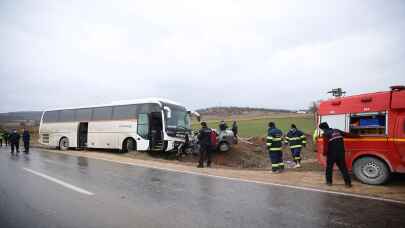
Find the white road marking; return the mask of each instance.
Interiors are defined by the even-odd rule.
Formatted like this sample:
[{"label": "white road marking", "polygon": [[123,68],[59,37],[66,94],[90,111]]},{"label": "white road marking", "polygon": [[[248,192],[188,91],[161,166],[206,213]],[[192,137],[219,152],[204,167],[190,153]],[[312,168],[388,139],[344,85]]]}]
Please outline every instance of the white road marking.
[{"label": "white road marking", "polygon": [[128,162],[119,161],[103,158],[97,158],[89,157],[87,158],[106,161],[118,163],[128,165],[155,169],[172,172],[189,174],[193,175],[210,177],[214,178],[234,181],[252,183],[263,185],[282,187],[300,190],[316,192],[330,194],[345,196],[364,199],[380,201],[405,205],[404,201],[369,196],[352,193],[348,193],[319,189],[308,187],[295,186],[291,185],[260,181],[229,177],[220,176],[202,173],[191,171],[182,171],[174,169],[169,168],[165,168],[152,165],[142,164],[136,164]]},{"label": "white road marking", "polygon": [[41,177],[48,180],[53,182],[70,189],[83,194],[92,196],[94,193],[88,191],[70,184],[62,181],[60,180],[49,176],[38,172],[30,169],[28,168],[23,168],[24,170],[33,174]]}]

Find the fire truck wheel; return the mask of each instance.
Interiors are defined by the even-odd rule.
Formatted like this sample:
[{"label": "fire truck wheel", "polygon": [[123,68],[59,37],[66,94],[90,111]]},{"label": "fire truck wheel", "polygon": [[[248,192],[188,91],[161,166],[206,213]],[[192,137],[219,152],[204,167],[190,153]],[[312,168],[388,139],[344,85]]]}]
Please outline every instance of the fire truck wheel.
[{"label": "fire truck wheel", "polygon": [[390,175],[390,171],[388,167],[384,162],[377,158],[373,157],[364,157],[355,161],[353,168],[354,175],[355,175],[357,179],[366,184],[373,185],[379,185],[383,184],[387,181],[388,181]]}]

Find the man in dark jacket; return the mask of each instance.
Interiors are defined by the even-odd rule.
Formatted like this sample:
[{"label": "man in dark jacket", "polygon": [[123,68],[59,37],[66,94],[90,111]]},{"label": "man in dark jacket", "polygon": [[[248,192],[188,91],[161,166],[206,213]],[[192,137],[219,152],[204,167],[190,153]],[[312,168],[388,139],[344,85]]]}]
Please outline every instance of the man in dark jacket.
[{"label": "man in dark jacket", "polygon": [[228,126],[224,120],[222,120],[219,125],[219,130],[222,131],[226,131],[228,128]]},{"label": "man in dark jacket", "polygon": [[234,121],[232,127],[232,132],[234,133],[234,137],[236,138],[238,134],[238,126],[236,121]]},{"label": "man in dark jacket", "polygon": [[292,155],[293,159],[296,164],[293,168],[300,168],[301,166],[301,153],[302,147],[305,147],[307,142],[306,141],[306,137],[304,133],[298,129],[297,128],[295,124],[291,124],[291,128],[287,134],[286,138],[286,142],[288,143],[291,150]]},{"label": "man in dark jacket", "polygon": [[19,146],[20,134],[16,131],[18,130],[13,130],[13,131],[9,136],[9,140],[11,147],[11,154],[14,155],[14,150],[15,148],[18,155],[19,151]]},{"label": "man in dark jacket", "polygon": [[282,150],[282,138],[283,134],[281,130],[277,128],[276,127],[275,123],[271,122],[269,124],[267,140],[267,146],[269,153],[270,158],[272,165],[272,169],[273,173],[279,173],[283,171],[284,169],[283,157]]},{"label": "man in dark jacket", "polygon": [[6,130],[3,134],[3,139],[5,143],[6,148],[7,147],[9,143],[9,134]]},{"label": "man in dark jacket", "polygon": [[333,169],[335,163],[341,172],[345,182],[346,187],[350,188],[352,186],[351,182],[351,178],[348,171],[345,158],[345,154],[344,137],[356,137],[355,135],[349,134],[337,129],[333,129],[329,127],[329,126],[325,121],[318,126],[323,131],[324,153],[327,157],[326,176],[326,184],[330,186],[332,185],[332,181]]},{"label": "man in dark jacket", "polygon": [[207,160],[207,167],[211,167],[211,152],[212,148],[211,137],[212,130],[208,127],[206,122],[202,122],[201,124],[202,128],[200,129],[198,137],[200,148],[200,156],[198,168],[203,168],[204,166],[204,161]]},{"label": "man in dark jacket", "polygon": [[24,129],[22,139],[23,137],[24,149],[24,153],[28,154],[29,152],[30,138],[30,134],[28,130],[26,129]]}]

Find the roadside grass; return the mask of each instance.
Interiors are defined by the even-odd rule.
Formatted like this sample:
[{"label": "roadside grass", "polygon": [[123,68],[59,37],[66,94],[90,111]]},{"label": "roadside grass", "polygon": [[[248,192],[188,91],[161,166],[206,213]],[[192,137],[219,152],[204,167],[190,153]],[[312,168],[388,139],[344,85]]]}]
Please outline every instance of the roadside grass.
[{"label": "roadside grass", "polygon": [[[245,120],[236,120],[238,124],[239,130],[239,135],[243,137],[261,137],[266,136],[267,132],[268,124],[270,121],[275,122],[276,126],[281,129],[285,134],[290,127],[291,124],[296,124],[298,128],[302,130],[303,132],[308,134],[312,134],[314,129],[315,129],[315,125],[314,120],[312,116],[295,116],[293,117],[264,117],[255,119]],[[209,127],[214,128],[218,128],[220,120],[214,120],[210,121],[207,121]],[[192,129],[197,129],[201,127],[198,122],[193,122]],[[232,125],[232,121],[226,121],[229,127],[233,126]]]}]

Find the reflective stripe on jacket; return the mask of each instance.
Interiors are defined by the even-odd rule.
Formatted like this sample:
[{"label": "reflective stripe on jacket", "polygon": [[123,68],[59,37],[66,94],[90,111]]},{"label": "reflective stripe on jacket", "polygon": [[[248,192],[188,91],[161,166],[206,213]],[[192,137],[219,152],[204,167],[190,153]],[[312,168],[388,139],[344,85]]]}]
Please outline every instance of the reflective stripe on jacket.
[{"label": "reflective stripe on jacket", "polygon": [[302,146],[306,145],[306,137],[303,132],[297,129],[290,129],[288,133],[287,132],[286,142],[289,143],[290,148],[292,149],[297,148],[302,148]]}]

